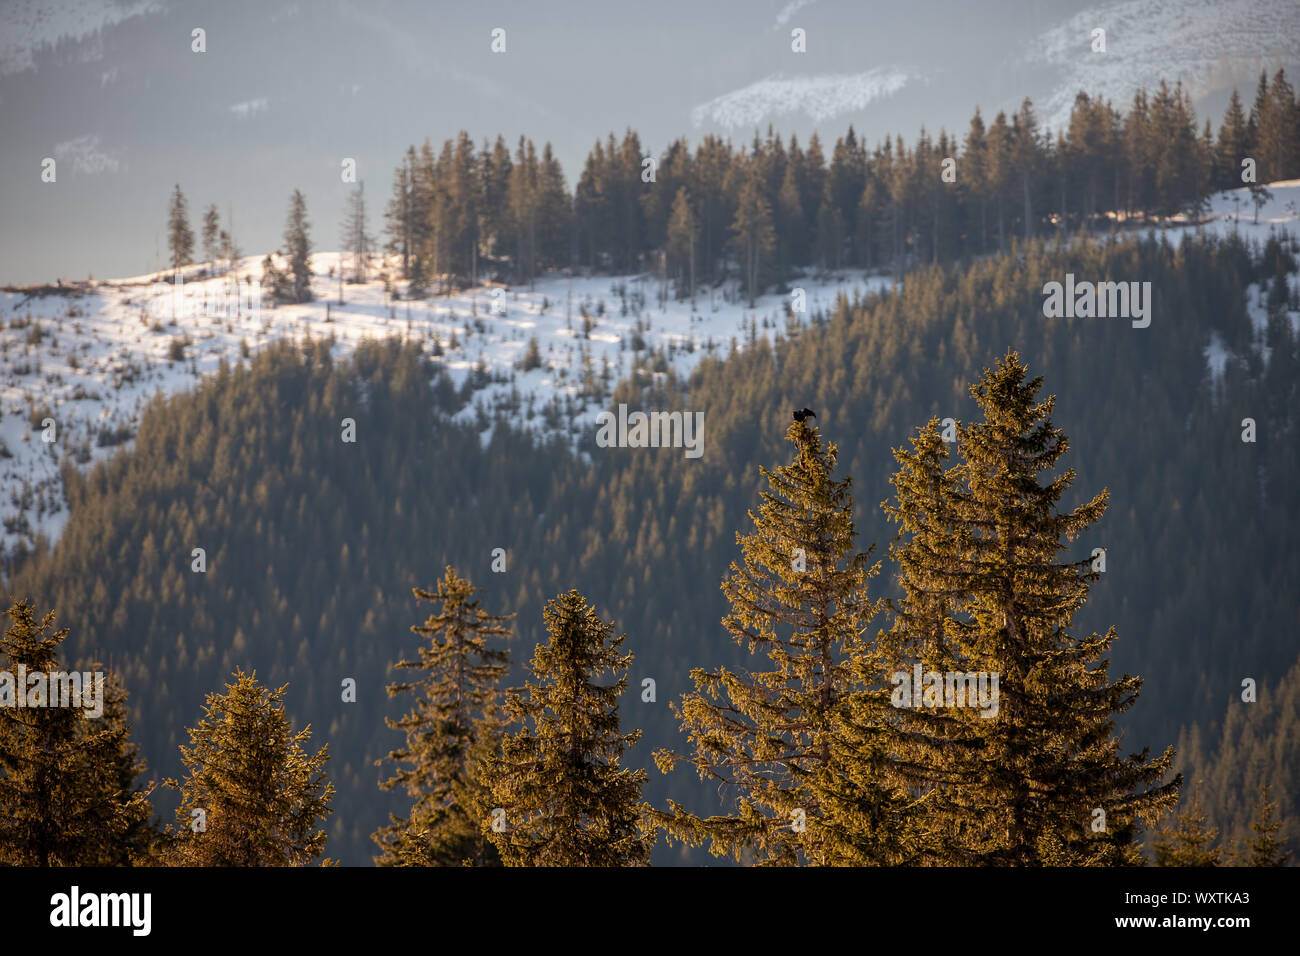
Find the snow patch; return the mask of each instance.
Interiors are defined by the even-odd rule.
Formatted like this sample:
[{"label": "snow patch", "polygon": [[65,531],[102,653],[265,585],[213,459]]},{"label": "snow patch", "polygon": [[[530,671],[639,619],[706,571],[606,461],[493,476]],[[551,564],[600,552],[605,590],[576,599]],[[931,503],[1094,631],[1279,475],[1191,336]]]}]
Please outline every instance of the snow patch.
[{"label": "snow patch", "polygon": [[[1154,92],[1162,79],[1173,85],[1179,78],[1193,98],[1249,77],[1248,83],[1264,68],[1288,65],[1300,56],[1300,4],[1293,0],[1127,0],[1092,6],[1040,35],[1024,60],[1056,67],[1060,76],[1051,95],[1039,105],[1045,124],[1054,131],[1067,129],[1074,99],[1079,90],[1110,100],[1115,107],[1126,110],[1139,88]],[[1106,52],[1092,52],[1092,31],[1098,27],[1106,30]]]},{"label": "snow patch", "polygon": [[[547,275],[530,287],[491,286],[413,301],[390,298],[378,276],[378,256],[367,283],[344,284],[340,306],[338,274],[351,258],[332,251],[312,254],[314,302],[272,308],[267,300],[255,311],[252,293],[260,281],[262,256],[245,257],[225,276],[198,265],[185,269],[181,286],[167,284],[169,272],[50,288],[0,291],[0,548],[8,551],[43,534],[53,543],[67,517],[59,466],[65,460],[85,469],[132,443],[143,405],[157,392],[172,394],[193,388],[224,361],[238,365],[244,342],[251,354],[280,339],[335,336],[334,357],[343,360],[363,342],[397,335],[421,343],[467,399],[456,419],[477,426],[486,444],[496,415],[504,415],[518,428],[576,442],[590,432],[613,387],[639,365],[655,376],[687,375],[706,354],[722,356],[756,336],[786,335],[793,327],[785,313],[788,295],[764,295],[750,309],[733,282],[680,301],[654,276],[591,277]],[[892,280],[855,273],[796,281],[806,290],[808,315],[832,309],[841,289],[880,289]],[[56,420],[56,442],[44,443],[40,423],[46,416]],[[525,371],[525,359],[535,338],[541,363]]]},{"label": "snow patch", "polygon": [[35,54],[62,39],[84,41],[105,28],[131,18],[160,11],[163,6],[154,0],[64,0],[55,4],[44,0],[6,0],[0,7],[0,76],[35,68]]},{"label": "snow patch", "polygon": [[1204,351],[1212,385],[1217,387],[1222,384],[1230,354],[1217,331],[1212,331],[1209,343]]},{"label": "snow patch", "polygon": [[790,77],[777,74],[694,107],[691,113],[691,121],[697,129],[707,122],[730,128],[760,125],[766,118],[792,114],[802,114],[818,122],[843,114],[863,109],[876,100],[896,95],[914,76],[895,68],[878,68],[856,74],[830,74]]},{"label": "snow patch", "polygon": [[84,135],[71,140],[57,144],[54,148],[54,158],[61,162],[70,162],[75,173],[94,175],[109,171],[117,173],[120,163],[116,157],[100,149],[100,137],[93,135]]}]

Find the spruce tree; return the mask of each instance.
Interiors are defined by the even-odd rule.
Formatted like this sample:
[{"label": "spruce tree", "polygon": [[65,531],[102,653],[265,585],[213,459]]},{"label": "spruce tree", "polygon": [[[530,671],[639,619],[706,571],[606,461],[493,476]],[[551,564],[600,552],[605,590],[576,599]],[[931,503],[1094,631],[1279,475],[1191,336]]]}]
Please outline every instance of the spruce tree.
[{"label": "spruce tree", "polygon": [[689,296],[693,302],[695,298],[695,269],[698,226],[686,187],[680,187],[674,199],[667,227],[666,250],[670,269],[676,282],[677,296],[679,300]]},{"label": "spruce tree", "polygon": [[[492,795],[493,813],[483,826],[507,866],[618,866],[647,864],[652,841],[643,828],[640,794],[646,772],[620,766],[625,750],[639,739],[640,731],[620,733],[617,699],[625,688],[631,655],[619,653],[626,635],[616,635],[613,623],[603,621],[578,591],[572,590],[548,602],[542,614],[551,639],[539,645],[529,666],[534,680],[507,696],[506,714],[520,729],[505,735],[499,752],[488,759],[484,776]],[[613,683],[596,683],[605,672],[614,675]]]},{"label": "spruce tree", "polygon": [[[16,683],[21,672],[29,682],[23,695],[27,706],[16,707],[17,684],[7,683],[0,693],[0,863],[0,865],[35,866],[84,866],[128,864],[142,858],[152,840],[149,803],[134,783],[142,769],[130,740],[124,709],[125,694],[108,679],[101,687],[103,714],[91,718],[84,704],[90,689],[82,685],[83,707],[51,706],[53,690],[48,675],[61,669],[56,650],[69,634],[66,628],[55,631],[53,610],[38,622],[31,602],[15,601],[7,611],[10,622],[0,642],[0,668]],[[34,706],[38,685],[29,681],[36,674],[46,675],[39,706]]]},{"label": "spruce tree", "polygon": [[[954,614],[963,582],[956,573],[957,519],[952,506],[959,494],[957,471],[949,466],[949,452],[940,421],[933,419],[911,439],[912,450],[894,449],[900,469],[889,479],[895,490],[894,500],[881,503],[886,515],[901,527],[890,549],[903,599],[889,602],[893,626],[878,638],[884,669],[892,676],[914,674],[914,665],[920,664],[923,673],[978,672],[985,663],[954,645],[944,623]],[[923,856],[932,863],[967,862],[964,835],[973,813],[960,798],[963,785],[978,784],[978,769],[968,752],[979,745],[980,711],[966,707],[910,707],[919,689],[907,686],[912,699],[890,699],[896,705],[895,726],[900,732],[896,759],[914,769],[914,777],[927,802]]]},{"label": "spruce tree", "polygon": [[572,257],[571,238],[573,211],[562,167],[548,141],[544,146],[538,172],[537,186],[540,224],[537,246],[538,261],[541,268],[556,268],[570,266]]},{"label": "spruce tree", "polygon": [[299,190],[295,190],[292,195],[284,235],[284,253],[288,261],[289,284],[288,288],[289,302],[300,303],[311,301],[312,297],[311,283],[309,223],[307,219],[305,198]]},{"label": "spruce tree", "polygon": [[215,203],[209,206],[204,215],[202,229],[202,240],[204,251],[205,261],[210,264],[214,263],[221,253],[219,239],[221,232],[218,208]]},{"label": "spruce tree", "polygon": [[740,260],[742,276],[750,306],[761,289],[761,282],[775,246],[775,236],[770,205],[762,193],[760,177],[756,171],[750,171],[740,192],[735,217],[731,226],[732,242]]},{"label": "spruce tree", "polygon": [[533,145],[521,136],[514,163],[508,175],[508,207],[511,223],[511,232],[515,240],[513,249],[515,272],[520,281],[531,281],[537,272],[538,233],[540,208],[538,159]]},{"label": "spruce tree", "polygon": [[401,256],[403,278],[410,278],[411,255],[414,243],[414,207],[412,174],[414,161],[414,151],[412,147],[395,170],[392,188],[392,195],[385,209],[384,217],[389,240],[385,247],[386,252]]},{"label": "spruce tree", "polygon": [[722,624],[736,642],[771,662],[766,672],[692,671],[696,689],[673,708],[696,751],[689,758],[664,749],[654,755],[659,769],[665,773],[681,762],[693,764],[702,779],[727,789],[737,802],[732,814],[702,818],[669,801],[668,812],[654,812],[651,818],[671,836],[695,846],[708,839],[712,853],[765,864],[886,864],[912,860],[907,798],[890,759],[885,697],[881,694],[876,650],[864,633],[879,606],[866,589],[879,567],[856,549],[850,477],[833,478],[838,452],[834,443],[823,445],[818,430],[794,421],[786,432],[796,451],[790,464],[759,470],[768,483],[751,533],[737,536],[743,554],[721,586],[732,607]]},{"label": "spruce tree", "polygon": [[483,201],[484,250],[496,258],[509,254],[512,246],[512,234],[511,216],[508,206],[509,179],[513,168],[509,149],[503,136],[498,135],[494,144],[490,148],[486,140],[480,154],[479,174],[481,181],[480,191]]},{"label": "spruce tree", "polygon": [[[368,220],[364,196],[364,181],[348,196],[346,212],[341,231],[342,248],[352,254],[352,282],[366,282],[369,259],[375,239],[368,233]],[[341,271],[343,266],[340,258],[339,267]]]},{"label": "spruce tree", "polygon": [[1132,839],[1139,820],[1150,823],[1176,801],[1180,777],[1163,784],[1174,754],[1120,756],[1113,718],[1134,704],[1142,679],[1127,675],[1111,681],[1106,656],[1117,635],[1113,627],[1105,635],[1074,636],[1068,628],[1098,576],[1090,559],[1066,560],[1062,553],[1105,513],[1106,491],[1065,512],[1059,504],[1075,478],[1072,470],[1040,481],[1068,452],[1068,438],[1050,421],[1055,399],[1036,400],[1042,378],[1029,379],[1016,353],[1010,352],[971,389],[985,420],[956,427],[958,465],[946,469],[938,421],[922,431],[911,452],[895,452],[903,466],[894,481],[898,493],[886,512],[903,527],[895,550],[905,594],[888,641],[891,654],[908,654],[927,671],[999,675],[997,708],[974,709],[924,699],[918,714],[944,718],[912,738],[904,758],[910,765],[932,765],[926,789],[929,850],[948,862],[1012,865],[1133,863],[1138,858]]},{"label": "spruce tree", "polygon": [[220,230],[218,244],[221,258],[225,260],[227,271],[235,269],[236,260],[242,257],[242,252],[234,238],[233,229],[233,212],[228,207],[227,222],[227,228]]},{"label": "spruce tree", "polygon": [[814,243],[817,264],[823,269],[838,269],[841,263],[844,233],[843,215],[827,195],[822,201],[817,211],[816,236]]},{"label": "spruce tree", "polygon": [[1241,161],[1248,156],[1248,141],[1249,131],[1239,93],[1234,88],[1219,132],[1216,153],[1216,174],[1213,181],[1214,188],[1230,189],[1241,187]]},{"label": "spruce tree", "polygon": [[1297,113],[1294,89],[1286,79],[1284,70],[1278,69],[1261,102],[1257,99],[1259,105],[1256,150],[1259,180],[1262,184],[1286,179],[1297,170],[1296,154],[1300,147],[1300,117]]},{"label": "spruce tree", "polygon": [[538,339],[534,336],[529,339],[524,358],[522,361],[522,370],[526,372],[543,366],[543,359],[540,350]]},{"label": "spruce tree", "polygon": [[313,755],[303,749],[311,734],[310,725],[294,732],[283,704],[287,685],[272,689],[257,682],[256,675],[236,670],[224,693],[208,693],[200,725],[189,729],[190,745],[181,745],[181,760],[189,772],[183,782],[165,781],[182,795],[168,860],[173,865],[208,866],[295,866],[311,864],[324,850],[326,835],[322,828],[335,789],[326,776],[328,744]]},{"label": "spruce tree", "polygon": [[797,142],[792,136],[791,149],[791,160],[786,167],[775,205],[775,214],[778,224],[777,231],[780,248],[780,267],[783,274],[789,274],[795,264],[806,262],[806,243],[804,232],[804,214],[801,203],[798,164],[801,160],[797,152]]},{"label": "spruce tree", "polygon": [[398,661],[396,667],[421,672],[420,680],[390,684],[389,697],[415,694],[413,710],[399,720],[387,720],[388,727],[405,732],[407,745],[390,753],[388,759],[402,765],[380,788],[402,787],[416,799],[407,817],[392,817],[392,824],[373,835],[385,852],[375,859],[378,865],[488,865],[499,861],[496,849],[483,833],[482,821],[488,816],[487,792],[479,777],[479,760],[495,746],[500,734],[494,710],[498,694],[496,685],[507,669],[507,653],[489,646],[489,640],[509,634],[509,616],[489,615],[474,596],[479,590],[448,566],[435,591],[412,589],[419,600],[439,603],[439,610],[411,630],[427,639],[419,649],[419,659]]},{"label": "spruce tree", "polygon": [[[127,812],[122,816],[122,832],[111,845],[107,845],[94,864],[103,866],[143,864],[155,861],[161,834],[154,824],[150,807],[146,800],[155,786],[152,782],[143,790],[137,783],[147,769],[139,748],[131,739],[131,727],[127,705],[128,695],[116,673],[105,671],[104,708],[97,730],[106,754],[102,768],[109,777],[108,787],[116,787],[117,801]],[[90,671],[104,671],[101,664],[91,663]]]},{"label": "spruce tree", "polygon": [[1207,816],[1201,807],[1198,786],[1193,792],[1191,801],[1185,809],[1171,814],[1154,830],[1153,837],[1154,865],[1164,867],[1214,867],[1223,865],[1223,853],[1217,842],[1220,831],[1210,824]]},{"label": "spruce tree", "polygon": [[186,201],[178,183],[176,184],[170,201],[168,221],[168,243],[171,266],[175,270],[192,263],[193,259],[195,237],[188,220],[188,210]]},{"label": "spruce tree", "polygon": [[448,210],[450,230],[450,243],[447,253],[450,272],[463,288],[476,286],[478,281],[478,254],[482,222],[481,178],[478,174],[479,162],[472,140],[467,132],[462,130],[458,135],[450,160],[446,165]]},{"label": "spruce tree", "polygon": [[1269,182],[1269,171],[1259,162],[1266,150],[1266,145],[1261,133],[1261,126],[1270,109],[1270,92],[1266,70],[1261,70],[1256,89],[1255,97],[1247,119],[1248,155],[1257,159],[1257,174],[1261,182]]},{"label": "spruce tree", "polygon": [[1250,844],[1249,865],[1260,867],[1278,867],[1286,865],[1291,855],[1290,851],[1285,850],[1285,843],[1277,835],[1282,822],[1274,817],[1278,805],[1269,799],[1269,787],[1266,783],[1261,788],[1258,800],[1255,805],[1255,816],[1251,824],[1251,828],[1255,835]]},{"label": "spruce tree", "polygon": [[269,253],[263,259],[262,266],[261,285],[263,294],[268,295],[275,303],[292,301],[291,278],[275,264],[273,253]]}]

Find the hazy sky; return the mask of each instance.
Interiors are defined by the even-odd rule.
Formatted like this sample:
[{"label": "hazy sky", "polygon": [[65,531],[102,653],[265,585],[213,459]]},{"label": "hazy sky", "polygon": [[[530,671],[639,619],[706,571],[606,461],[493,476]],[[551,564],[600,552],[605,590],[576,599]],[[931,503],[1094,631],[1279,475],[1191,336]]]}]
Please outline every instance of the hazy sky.
[{"label": "hazy sky", "polygon": [[[1230,86],[1252,89],[1259,70],[1300,66],[1300,3],[1295,0],[1126,0],[1093,4],[1069,0],[704,0],[631,3],[614,0],[279,2],[143,0],[0,1],[0,283],[138,274],[164,261],[166,204],[173,182],[185,191],[196,231],[200,211],[212,202],[233,213],[236,237],[246,255],[279,246],[289,192],[306,193],[315,249],[336,248],[346,189],[338,174],[343,157],[355,158],[371,204],[371,229],[378,232],[394,166],[407,144],[453,137],[463,127],[479,142],[502,133],[512,145],[520,134],[555,144],[571,188],[594,139],[632,126],[656,155],[671,138],[718,132],[747,143],[758,126],[833,140],[852,123],[873,144],[885,134],[964,129],[976,104],[989,116],[1029,95],[1046,123],[1059,122],[1080,87],[1124,102],[1136,86],[1182,78],[1216,126]],[[44,157],[57,160],[57,183],[40,182]],[[1091,30],[1107,29],[1107,53],[1091,51]],[[791,52],[791,29],[806,30],[807,53]],[[206,53],[191,52],[191,30],[206,30]],[[505,29],[506,53],[491,52],[491,33]]]}]

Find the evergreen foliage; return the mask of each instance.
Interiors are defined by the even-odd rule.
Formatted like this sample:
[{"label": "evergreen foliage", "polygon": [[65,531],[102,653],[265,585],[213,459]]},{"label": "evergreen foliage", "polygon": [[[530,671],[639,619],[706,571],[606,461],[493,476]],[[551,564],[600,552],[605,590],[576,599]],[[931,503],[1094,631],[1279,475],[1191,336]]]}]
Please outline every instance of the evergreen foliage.
[{"label": "evergreen foliage", "polygon": [[181,759],[188,772],[183,782],[166,781],[182,795],[165,860],[170,865],[207,866],[298,866],[310,864],[323,854],[327,834],[321,826],[330,809],[334,788],[325,774],[328,745],[311,755],[304,748],[311,735],[310,725],[294,732],[283,705],[287,685],[273,690],[258,683],[255,675],[236,670],[224,694],[209,693],[199,725],[189,730],[190,744],[181,746]]},{"label": "evergreen foliage", "polygon": [[[1199,720],[1208,750],[1180,741],[1178,767],[1190,781],[1204,777],[1203,798],[1226,835],[1249,840],[1250,804],[1261,783],[1272,782],[1287,849],[1297,848],[1294,769],[1282,759],[1299,724],[1291,627],[1300,560],[1286,509],[1287,489],[1300,485],[1296,335],[1278,304],[1261,330],[1252,321],[1247,297],[1295,280],[1295,255],[1282,237],[1254,249],[1239,240],[1186,235],[1178,246],[1158,240],[1018,244],[1016,254],[912,272],[900,287],[846,297],[802,326],[702,360],[690,380],[639,377],[621,383],[610,402],[648,409],[688,408],[707,415],[707,452],[698,462],[670,454],[595,454],[585,462],[558,440],[535,444],[498,417],[487,445],[460,415],[473,392],[454,388],[436,356],[395,340],[364,345],[346,362],[334,362],[327,341],[281,342],[203,380],[194,391],[148,403],[133,446],[65,482],[71,513],[54,549],[6,559],[6,592],[42,595],[72,626],[70,653],[109,657],[128,688],[137,738],[155,773],[176,777],[179,736],[197,699],[238,666],[293,681],[295,709],[330,745],[337,811],[330,819],[331,854],[361,865],[375,852],[369,836],[411,805],[377,789],[373,766],[391,747],[375,731],[389,714],[381,692],[340,703],[338,675],[355,675],[360,688],[383,686],[411,624],[410,589],[439,576],[448,562],[476,577],[486,564],[483,541],[509,548],[512,572],[483,576],[484,604],[518,610],[519,639],[537,642],[545,598],[574,585],[599,598],[627,630],[640,669],[674,697],[691,685],[690,670],[753,667],[744,647],[708,636],[729,610],[718,582],[735,556],[735,534],[763,485],[754,464],[784,460],[789,409],[809,404],[839,439],[839,460],[860,504],[889,498],[890,454],[917,422],[964,415],[972,381],[1011,345],[1052,387],[1081,488],[1108,488],[1112,508],[1060,561],[1106,547],[1109,565],[1071,625],[1082,633],[1118,627],[1111,667],[1145,677],[1140,700],[1121,720],[1128,740],[1164,745]],[[1158,294],[1152,327],[1142,333],[1112,320],[1027,320],[1041,310],[1043,285],[1069,272],[1099,280],[1149,280]],[[647,778],[644,797],[661,809],[670,799],[704,817],[725,811],[714,788],[681,771]],[[645,766],[650,750],[681,746],[671,711],[627,694],[622,709],[646,734],[627,766]],[[1226,749],[1215,721],[1240,683],[1223,675],[1256,675],[1268,689],[1256,704],[1233,703]],[[856,528],[865,541],[888,541],[894,532],[882,511],[858,507]],[[1232,357],[1218,377],[1207,374],[1205,347],[1215,339]],[[707,192],[696,200],[701,241],[719,223]],[[1242,444],[1240,421],[1247,412],[1258,421],[1258,444]],[[340,443],[339,422],[356,420],[358,443]],[[191,548],[206,548],[208,572],[191,572]],[[902,600],[893,579],[880,576],[879,594]],[[661,846],[664,860],[708,858]],[[593,447],[575,412],[578,448]]]},{"label": "evergreen foliage", "polygon": [[1200,804],[1197,787],[1186,807],[1163,820],[1154,833],[1152,840],[1154,865],[1166,867],[1216,867],[1224,864],[1223,850],[1218,844],[1219,830],[1209,823],[1207,816]]},{"label": "evergreen foliage", "polygon": [[307,219],[305,196],[296,189],[291,197],[284,235],[284,254],[288,262],[287,286],[284,293],[290,302],[300,303],[312,300],[311,281],[309,223]]},{"label": "evergreen foliage", "polygon": [[1281,828],[1281,821],[1275,818],[1277,804],[1270,800],[1268,785],[1261,788],[1255,807],[1255,818],[1250,825],[1255,837],[1250,844],[1248,864],[1252,866],[1269,867],[1285,866],[1291,855],[1290,851],[1286,851],[1278,833]]},{"label": "evergreen foliage", "polygon": [[439,610],[410,630],[428,639],[419,649],[419,661],[399,660],[395,667],[422,672],[419,680],[389,684],[389,697],[414,694],[413,709],[400,719],[387,721],[389,728],[405,732],[406,746],[390,753],[388,759],[402,765],[381,786],[384,790],[401,786],[416,799],[407,817],[393,817],[391,825],[374,835],[385,852],[375,860],[380,865],[486,865],[499,861],[495,848],[485,837],[480,822],[488,816],[487,790],[480,778],[480,765],[500,739],[500,722],[496,718],[497,684],[507,671],[508,654],[489,645],[490,639],[509,635],[508,617],[488,614],[474,596],[478,590],[449,566],[434,590],[412,589],[419,600],[439,603]]},{"label": "evergreen foliage", "polygon": [[[651,842],[644,832],[640,799],[645,771],[621,766],[626,749],[637,742],[641,732],[620,733],[618,699],[625,687],[631,655],[619,652],[625,636],[616,634],[613,623],[603,621],[577,590],[571,590],[548,602],[542,614],[551,640],[537,647],[529,668],[534,680],[507,696],[506,714],[519,728],[504,735],[499,753],[488,757],[484,777],[500,815],[497,828],[490,817],[482,825],[507,866],[619,866],[647,864]],[[595,683],[606,672],[615,676],[612,684]]]},{"label": "evergreen foliage", "polygon": [[768,483],[751,533],[736,536],[742,550],[741,563],[733,562],[722,588],[732,608],[722,624],[736,642],[771,662],[768,671],[693,669],[694,688],[674,710],[696,752],[692,759],[661,749],[654,758],[665,774],[679,762],[692,763],[703,781],[726,788],[735,798],[734,812],[701,819],[670,800],[668,812],[653,815],[669,834],[693,846],[710,839],[712,853],[765,864],[883,864],[909,861],[905,839],[908,793],[889,783],[885,723],[870,644],[863,634],[879,604],[868,595],[867,582],[879,569],[856,549],[850,477],[833,478],[839,449],[832,443],[823,446],[819,430],[796,420],[786,432],[796,451],[790,464],[759,470]]},{"label": "evergreen foliage", "polygon": [[[1240,686],[1232,693],[1220,720],[1193,721],[1178,737],[1179,766],[1186,776],[1200,782],[1200,800],[1208,817],[1221,829],[1226,843],[1244,849],[1238,854],[1248,860],[1253,856],[1252,845],[1264,837],[1256,827],[1266,819],[1272,836],[1293,858],[1300,841],[1299,767],[1287,757],[1300,749],[1300,659],[1276,681],[1260,681],[1255,702],[1244,703]],[[1254,865],[1271,865],[1261,861],[1272,853],[1270,849]]]},{"label": "evergreen foliage", "polygon": [[204,213],[202,229],[202,240],[205,259],[211,266],[221,254],[219,238],[221,233],[219,213],[216,204],[211,204]]},{"label": "evergreen foliage", "polygon": [[[696,280],[713,285],[734,274],[750,298],[806,269],[903,269],[1008,250],[1013,239],[1071,235],[1081,228],[1107,232],[1184,213],[1196,218],[1213,192],[1244,187],[1242,160],[1256,159],[1256,185],[1300,176],[1300,100],[1281,69],[1270,80],[1264,74],[1248,116],[1234,93],[1216,136],[1199,131],[1190,96],[1181,84],[1137,91],[1126,112],[1104,98],[1079,92],[1066,127],[1053,139],[1043,133],[1030,100],[986,123],[977,108],[964,138],[940,129],[937,138],[922,128],[909,147],[899,135],[871,146],[851,128],[825,152],[815,133],[805,145],[769,131],[745,148],[709,134],[692,149],[683,138],[672,141],[656,158],[654,179],[643,178],[648,151],[633,130],[593,143],[571,195],[548,143],[541,152],[522,136],[512,157],[502,137],[477,149],[464,131],[435,154],[431,143],[409,148],[395,172],[387,214],[388,249],[401,254],[410,296],[424,295],[431,280],[450,291],[491,273],[507,281],[530,282],[541,270],[576,266],[622,274],[643,270],[666,257],[680,297],[686,297]],[[954,180],[939,176],[946,160],[953,160]]]},{"label": "evergreen foliage", "polygon": [[168,243],[171,267],[175,270],[192,263],[193,259],[195,237],[189,223],[187,203],[178,183],[176,184],[170,200],[168,219]]},{"label": "evergreen foliage", "polygon": [[[1146,752],[1121,758],[1113,719],[1133,706],[1142,683],[1137,677],[1108,678],[1108,654],[1118,632],[1075,637],[1069,630],[1099,574],[1089,558],[1062,561],[1061,554],[1103,516],[1109,497],[1105,491],[1066,511],[1060,503],[1076,478],[1073,470],[1052,474],[1070,447],[1064,432],[1051,422],[1055,396],[1037,400],[1042,378],[1031,378],[1013,350],[970,389],[984,420],[957,427],[956,466],[947,468],[937,420],[922,431],[911,452],[898,450],[897,499],[887,510],[905,534],[895,551],[906,596],[893,633],[899,645],[916,651],[925,672],[998,674],[999,704],[994,712],[957,709],[955,718],[917,745],[914,761],[932,761],[936,798],[930,809],[940,854],[960,863],[1088,865],[1132,862],[1135,821],[1151,823],[1176,800],[1180,778],[1164,783],[1173,759],[1172,747],[1153,760]],[[1105,812],[1105,829],[1090,827],[1096,809]]]},{"label": "evergreen foliage", "polygon": [[351,282],[366,282],[370,256],[373,251],[374,239],[369,230],[364,194],[364,181],[349,195],[341,233],[341,248],[351,254]]},{"label": "evergreen foliage", "polygon": [[[58,651],[68,634],[68,628],[54,630],[54,611],[38,620],[32,603],[16,599],[7,611],[9,623],[0,642],[0,666],[14,681],[41,674],[45,682],[24,688],[25,707],[12,697],[0,709],[0,864],[11,866],[89,866],[122,865],[143,861],[153,842],[150,804],[136,782],[144,767],[130,738],[124,705],[125,694],[113,680],[106,680],[101,688],[103,712],[99,717],[89,717],[85,707],[55,705],[50,673],[62,670]],[[82,684],[83,703],[92,689]],[[18,689],[12,685],[8,692],[16,697]]]}]

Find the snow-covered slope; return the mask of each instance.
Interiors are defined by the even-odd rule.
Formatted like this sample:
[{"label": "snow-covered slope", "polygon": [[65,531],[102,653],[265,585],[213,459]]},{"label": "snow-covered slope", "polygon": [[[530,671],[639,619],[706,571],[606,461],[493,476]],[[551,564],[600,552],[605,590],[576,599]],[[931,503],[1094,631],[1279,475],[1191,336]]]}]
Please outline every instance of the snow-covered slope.
[{"label": "snow-covered slope", "polygon": [[1265,241],[1272,232],[1285,231],[1295,234],[1297,224],[1300,220],[1300,179],[1269,183],[1260,197],[1260,204],[1257,209],[1249,189],[1245,188],[1223,192],[1211,197],[1209,211],[1204,222],[1198,225],[1182,223],[1182,228],[1174,227],[1176,234],[1183,235],[1189,230],[1202,229],[1223,236],[1235,233],[1252,240]]},{"label": "snow-covered slope", "polygon": [[[733,285],[700,292],[694,303],[675,299],[654,276],[542,278],[531,288],[486,287],[416,302],[390,299],[381,280],[344,285],[339,305],[339,253],[312,255],[314,302],[273,308],[258,295],[259,257],[242,259],[225,275],[208,275],[204,267],[190,267],[179,284],[168,284],[169,273],[58,287],[0,291],[0,546],[7,552],[33,543],[39,534],[55,540],[67,518],[59,467],[65,459],[85,468],[131,442],[143,404],[158,391],[169,394],[191,387],[224,359],[232,365],[281,337],[335,337],[335,357],[344,357],[364,339],[403,335],[422,341],[441,361],[457,386],[473,393],[458,418],[478,424],[487,440],[495,413],[505,413],[516,426],[572,438],[592,424],[614,385],[638,363],[684,375],[706,354],[725,355],[752,335],[785,335],[789,322],[832,308],[838,292],[879,288],[891,280],[851,272],[796,281],[806,291],[806,313],[788,316],[789,295],[767,294],[750,309]],[[1164,229],[1172,242],[1201,230],[1260,239],[1300,222],[1300,180],[1270,185],[1271,198],[1256,212],[1246,189],[1212,198],[1210,220],[1199,224],[1174,223]],[[1209,373],[1220,373],[1229,357],[1219,343],[1207,342]],[[525,370],[525,359],[535,338],[541,365]]]},{"label": "snow-covered slope", "polygon": [[915,78],[899,68],[878,67],[864,72],[852,74],[819,74],[787,77],[781,74],[770,76],[715,98],[692,109],[691,118],[696,129],[707,123],[730,129],[751,129],[760,127],[764,121],[799,113],[817,122],[864,109],[875,101],[893,96]]},{"label": "snow-covered slope", "polygon": [[[1267,192],[1259,194],[1259,207],[1248,189],[1229,191],[1212,197],[1207,220],[1197,224],[1183,223],[1166,230],[1170,240],[1176,243],[1200,230],[1222,236],[1237,234],[1248,240],[1262,242],[1273,234],[1286,233],[1294,237],[1300,235],[1300,180],[1288,180],[1267,185]],[[1246,306],[1254,331],[1253,351],[1267,364],[1271,349],[1266,342],[1269,317],[1265,302],[1265,290],[1258,284],[1251,284],[1246,291]],[[1203,349],[1211,382],[1220,383],[1230,362],[1243,361],[1247,356],[1233,354],[1217,333],[1212,333]],[[1290,311],[1288,315],[1294,333],[1300,336],[1300,312]],[[1296,290],[1297,276],[1290,276],[1290,289]]]},{"label": "snow-covered slope", "polygon": [[[1262,69],[1270,74],[1281,65],[1291,72],[1291,65],[1300,55],[1300,5],[1294,0],[1109,0],[1087,6],[1037,38],[1026,53],[1026,61],[1053,66],[1058,74],[1050,96],[1034,96],[1041,120],[1054,131],[1066,129],[1075,96],[1081,90],[1111,101],[1116,108],[1127,111],[1138,88],[1154,91],[1163,79],[1171,85],[1181,80],[1194,98],[1236,85],[1245,94]],[[1105,52],[1094,51],[1094,33],[1098,29],[1105,30]]]},{"label": "snow-covered slope", "polygon": [[[420,341],[439,358],[459,389],[471,378],[472,398],[457,417],[479,423],[487,440],[494,412],[505,411],[516,426],[572,437],[592,422],[615,384],[630,373],[637,361],[685,375],[706,354],[722,355],[743,344],[752,326],[771,337],[786,332],[788,295],[767,295],[750,308],[732,285],[698,292],[695,303],[660,297],[662,286],[656,276],[542,278],[531,288],[486,287],[415,302],[390,298],[381,280],[344,284],[339,305],[338,252],[312,255],[314,302],[272,308],[260,295],[261,259],[249,256],[224,275],[208,275],[206,267],[190,267],[176,284],[164,273],[101,282],[0,292],[0,544],[7,552],[41,534],[54,541],[67,518],[59,466],[66,459],[84,468],[131,442],[144,403],[156,393],[186,390],[225,360],[232,364],[281,337],[335,337],[335,357],[344,357],[362,341],[400,334]],[[806,312],[800,319],[832,307],[838,290],[879,288],[890,280],[849,273],[796,283],[806,292]],[[524,370],[531,340],[536,339],[540,365]]]},{"label": "snow-covered slope", "polygon": [[[53,4],[44,0],[6,0],[0,7],[0,76],[34,67],[34,54],[61,41],[83,42],[93,38],[106,27],[141,15],[159,12],[163,5],[153,0],[67,0]],[[82,57],[96,58],[94,47],[82,51]]]}]

